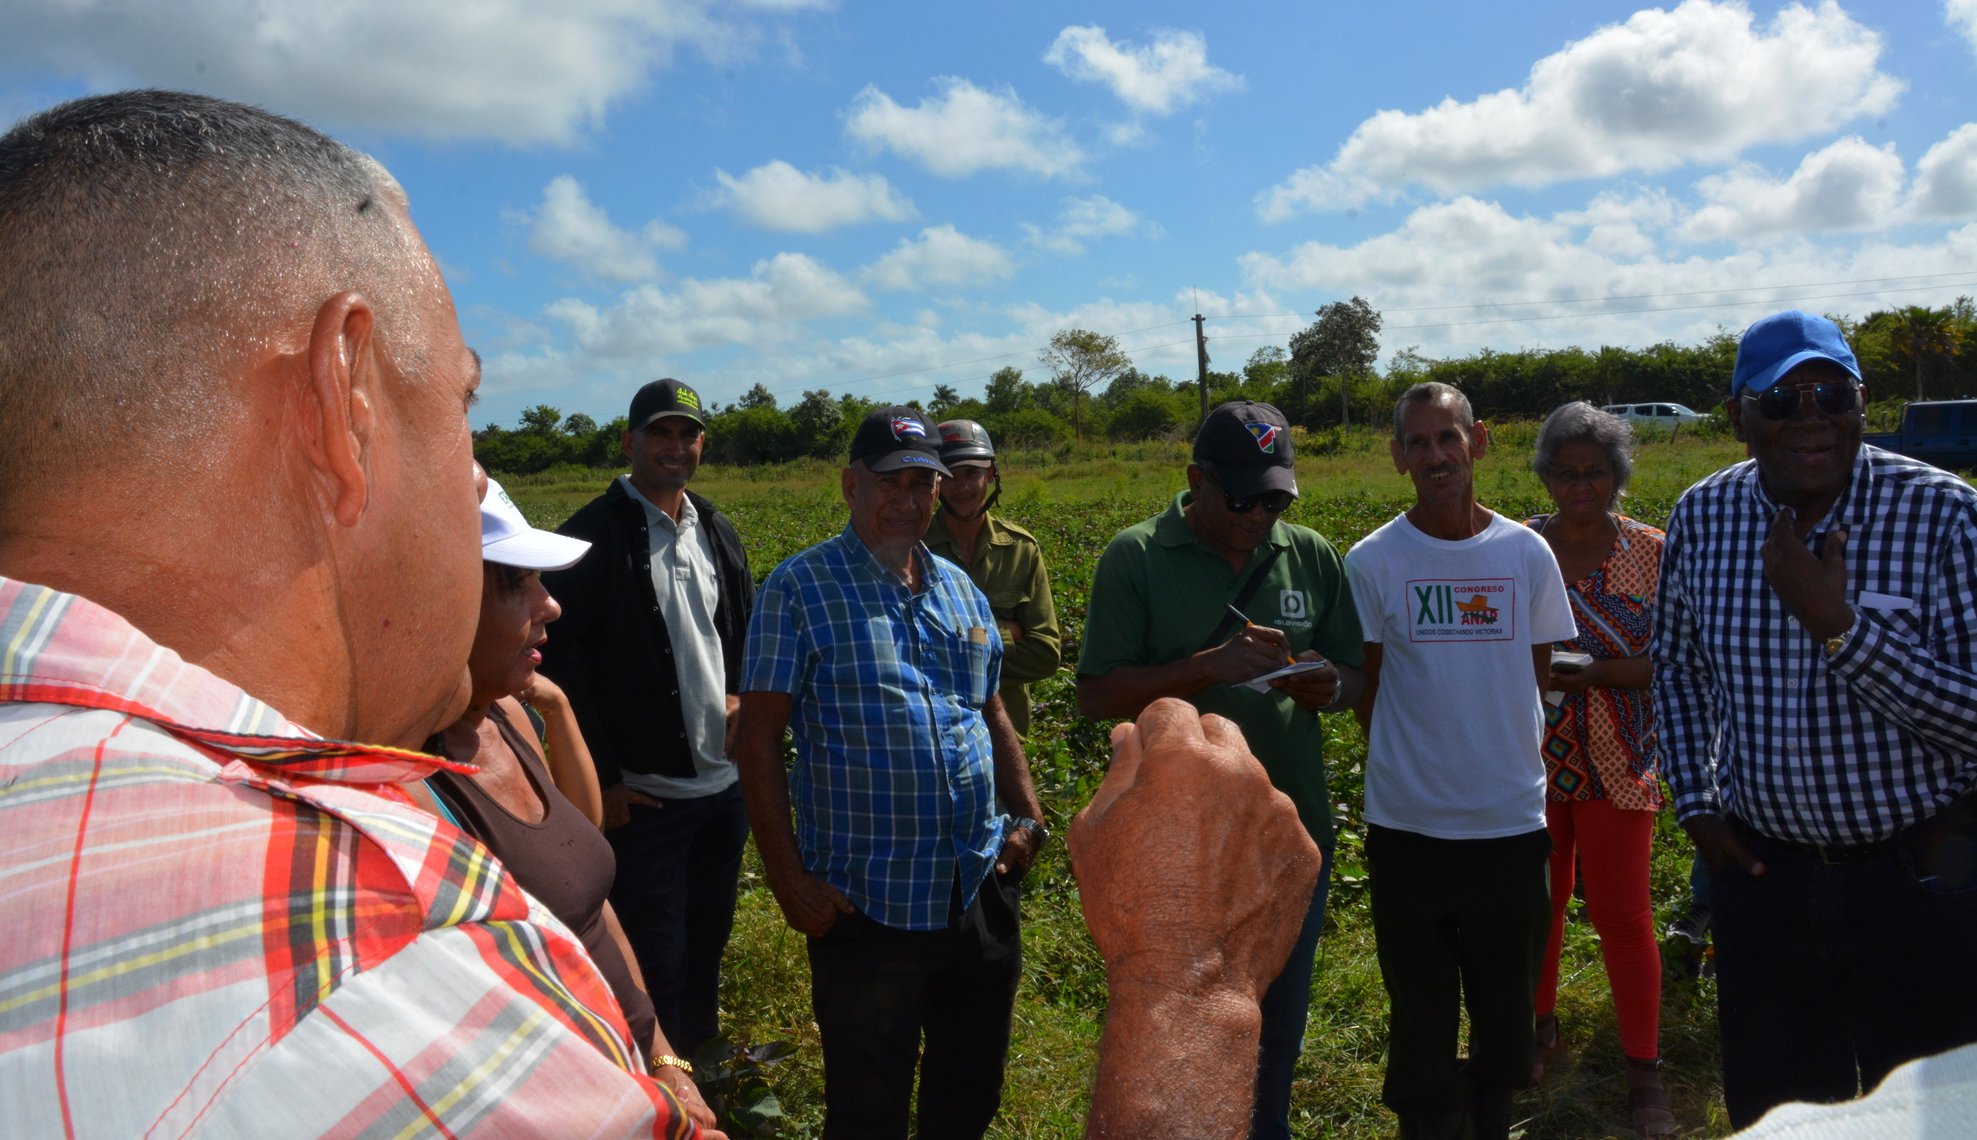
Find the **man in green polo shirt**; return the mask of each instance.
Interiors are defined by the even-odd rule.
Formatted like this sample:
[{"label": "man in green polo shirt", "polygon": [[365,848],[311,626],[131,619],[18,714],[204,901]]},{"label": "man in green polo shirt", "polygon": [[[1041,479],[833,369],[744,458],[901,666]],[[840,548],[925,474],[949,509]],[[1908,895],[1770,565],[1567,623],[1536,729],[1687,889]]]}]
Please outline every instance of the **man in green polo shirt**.
[{"label": "man in green polo shirt", "polygon": [[[1298,496],[1289,426],[1271,404],[1236,401],[1214,408],[1196,434],[1186,490],[1164,512],[1115,536],[1100,559],[1090,594],[1077,688],[1080,711],[1092,719],[1131,718],[1159,697],[1178,697],[1235,722],[1277,788],[1288,795],[1326,860],[1289,963],[1265,995],[1251,1137],[1289,1137],[1288,1108],[1292,1070],[1302,1045],[1314,954],[1329,880],[1332,833],[1319,712],[1349,710],[1361,690],[1362,633],[1340,557],[1323,535],[1278,517]],[[1306,669],[1249,686],[1295,662]]]}]

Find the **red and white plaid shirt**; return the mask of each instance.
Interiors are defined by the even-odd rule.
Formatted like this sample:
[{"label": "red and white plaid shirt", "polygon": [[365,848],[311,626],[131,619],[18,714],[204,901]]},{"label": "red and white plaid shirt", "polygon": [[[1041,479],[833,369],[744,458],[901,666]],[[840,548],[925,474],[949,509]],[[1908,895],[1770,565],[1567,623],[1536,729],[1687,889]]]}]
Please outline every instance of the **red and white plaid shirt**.
[{"label": "red and white plaid shirt", "polygon": [[8,1134],[27,1136],[331,1135],[696,1135],[668,1092],[642,1075],[619,1008],[574,937],[522,891],[485,849],[381,787],[423,777],[440,762],[413,752],[321,740],[254,698],[153,642],[118,616],[82,598],[0,577],[0,1095]]}]

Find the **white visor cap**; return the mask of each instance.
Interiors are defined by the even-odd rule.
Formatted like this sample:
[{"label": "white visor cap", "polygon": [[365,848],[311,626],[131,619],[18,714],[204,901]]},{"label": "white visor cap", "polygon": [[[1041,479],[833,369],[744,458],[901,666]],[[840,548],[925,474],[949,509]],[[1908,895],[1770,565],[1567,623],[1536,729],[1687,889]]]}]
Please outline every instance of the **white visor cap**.
[{"label": "white visor cap", "polygon": [[503,488],[490,476],[486,495],[481,504],[481,520],[483,560],[527,570],[549,571],[566,569],[579,561],[590,548],[591,543],[532,527]]}]

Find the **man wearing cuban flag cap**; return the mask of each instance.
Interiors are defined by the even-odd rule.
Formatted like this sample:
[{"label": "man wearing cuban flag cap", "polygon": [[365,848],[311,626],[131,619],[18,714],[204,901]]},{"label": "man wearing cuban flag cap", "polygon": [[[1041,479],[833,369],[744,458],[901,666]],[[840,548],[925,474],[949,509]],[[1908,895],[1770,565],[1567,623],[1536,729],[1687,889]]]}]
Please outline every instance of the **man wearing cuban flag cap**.
[{"label": "man wearing cuban flag cap", "polygon": [[[919,1136],[981,1136],[997,1112],[1021,957],[1017,886],[1046,836],[1021,743],[997,692],[1004,647],[988,599],[960,568],[932,555],[923,542],[945,467],[938,436],[913,407],[888,407],[870,412],[855,434],[840,485],[851,516],[842,533],[789,558],[764,580],[747,639],[736,759],[766,877],[790,926],[808,936],[813,1008],[823,1042],[827,1136],[905,1136],[917,1067]],[[785,774],[780,743],[786,726],[796,739],[796,765]]]}]

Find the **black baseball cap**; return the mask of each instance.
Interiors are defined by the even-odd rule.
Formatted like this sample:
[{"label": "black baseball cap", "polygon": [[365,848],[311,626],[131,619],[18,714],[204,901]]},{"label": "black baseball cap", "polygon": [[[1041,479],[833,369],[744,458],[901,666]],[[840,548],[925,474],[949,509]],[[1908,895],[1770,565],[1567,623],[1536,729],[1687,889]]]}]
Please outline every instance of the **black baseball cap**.
[{"label": "black baseball cap", "polygon": [[852,440],[849,459],[853,462],[863,461],[872,472],[888,472],[910,467],[923,467],[943,475],[952,475],[939,456],[940,440],[938,434],[930,430],[922,414],[910,406],[892,406],[874,410],[863,419]]},{"label": "black baseball cap", "polygon": [[1248,401],[1231,401],[1214,408],[1203,422],[1194,439],[1192,458],[1228,495],[1244,498],[1268,491],[1285,491],[1295,496],[1297,491],[1291,435],[1287,419],[1272,404]]},{"label": "black baseball cap", "polygon": [[670,378],[662,378],[642,386],[632,400],[628,419],[629,429],[635,431],[642,429],[658,418],[670,415],[684,416],[705,425],[702,402],[696,390],[683,382]]}]

